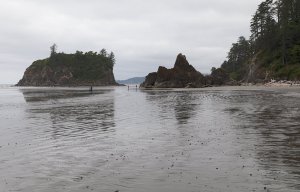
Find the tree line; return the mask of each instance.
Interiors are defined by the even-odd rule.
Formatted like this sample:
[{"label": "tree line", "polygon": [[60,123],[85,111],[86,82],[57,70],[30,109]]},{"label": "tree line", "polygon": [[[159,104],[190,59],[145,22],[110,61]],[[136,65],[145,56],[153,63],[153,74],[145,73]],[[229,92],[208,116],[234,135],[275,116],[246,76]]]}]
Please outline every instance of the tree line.
[{"label": "tree line", "polygon": [[110,65],[111,67],[112,69],[116,61],[115,56],[116,55],[112,52],[108,53],[106,49],[101,49],[99,53],[91,51],[87,52],[83,53],[85,52],[79,51],[77,50],[75,54],[65,54],[64,52],[60,53],[57,53],[57,46],[55,43],[51,46],[50,47],[50,56],[49,58],[53,60],[57,59],[59,56],[64,55],[69,55],[69,56],[73,55],[77,58],[80,59],[85,59],[85,57],[96,57],[100,58]]},{"label": "tree line", "polygon": [[65,67],[69,68],[72,72],[75,78],[79,79],[90,80],[94,80],[100,77],[108,71],[112,71],[116,61],[115,56],[113,52],[108,53],[106,49],[102,49],[98,52],[89,51],[89,52],[76,51],[76,53],[72,54],[68,54],[61,52],[57,52],[57,45],[53,44],[50,48],[50,57],[44,61],[46,61],[45,63],[58,71]]}]

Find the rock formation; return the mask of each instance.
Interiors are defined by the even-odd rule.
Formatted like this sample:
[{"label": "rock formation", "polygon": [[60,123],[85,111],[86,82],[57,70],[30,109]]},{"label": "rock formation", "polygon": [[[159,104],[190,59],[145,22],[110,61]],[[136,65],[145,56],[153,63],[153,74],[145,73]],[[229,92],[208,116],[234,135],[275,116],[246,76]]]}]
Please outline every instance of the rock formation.
[{"label": "rock formation", "polygon": [[180,53],[177,57],[174,67],[172,69],[168,69],[164,67],[160,66],[157,72],[154,72],[147,75],[145,80],[140,86],[144,88],[175,88],[196,87],[194,88],[204,87],[206,84],[206,80],[204,76],[199,72],[191,65],[188,62],[186,58],[183,54]]},{"label": "rock formation", "polygon": [[214,86],[222,86],[226,85],[230,86],[234,85],[235,86],[240,84],[230,78],[228,73],[222,68],[214,69],[210,75],[204,76],[199,72],[191,65],[188,62],[185,56],[180,53],[177,57],[174,67],[172,69],[168,69],[164,67],[160,66],[157,72],[149,73],[146,77],[144,82],[139,87],[146,88],[198,88]]},{"label": "rock formation", "polygon": [[32,63],[32,65],[27,68],[22,79],[18,82],[17,86],[92,86],[99,86],[118,85],[115,80],[113,72],[113,64],[108,57],[94,53],[89,52],[84,54],[80,52],[75,53],[77,54],[71,54],[57,53],[45,59],[36,61]]}]

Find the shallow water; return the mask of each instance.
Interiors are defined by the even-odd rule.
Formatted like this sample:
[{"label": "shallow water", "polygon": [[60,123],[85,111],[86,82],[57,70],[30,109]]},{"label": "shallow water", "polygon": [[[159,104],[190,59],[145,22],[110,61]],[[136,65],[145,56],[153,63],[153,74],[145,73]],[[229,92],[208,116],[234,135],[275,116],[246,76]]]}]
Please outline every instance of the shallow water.
[{"label": "shallow water", "polygon": [[85,88],[22,88],[0,87],[0,192],[13,191],[32,192],[79,191],[162,192],[209,192],[226,191],[230,192],[253,191],[300,191],[300,88],[285,88],[239,87],[186,90],[129,90],[125,87],[111,88],[96,88],[92,94]]}]

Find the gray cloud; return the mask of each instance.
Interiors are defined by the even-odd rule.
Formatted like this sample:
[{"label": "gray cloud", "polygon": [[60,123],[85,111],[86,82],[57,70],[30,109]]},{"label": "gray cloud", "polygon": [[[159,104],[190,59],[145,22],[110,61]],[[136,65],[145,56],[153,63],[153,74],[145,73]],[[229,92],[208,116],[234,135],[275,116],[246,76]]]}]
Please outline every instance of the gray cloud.
[{"label": "gray cloud", "polygon": [[16,83],[22,76],[25,70],[34,60],[49,57],[49,47],[54,42],[58,44],[59,51],[68,52],[73,52],[77,50],[88,51],[98,51],[104,48],[115,53],[117,60],[114,72],[117,79],[124,79],[129,77],[146,75],[148,72],[155,71],[160,64],[170,68],[173,64],[176,56],[179,52],[184,53],[188,59],[199,71],[207,73],[212,66],[219,66],[223,61],[231,44],[241,35],[249,36],[249,21],[261,0],[221,0],[154,0],[150,1],[134,0],[91,0],[87,1],[65,0],[60,1],[46,0],[14,0],[1,3],[0,14],[0,83]]}]

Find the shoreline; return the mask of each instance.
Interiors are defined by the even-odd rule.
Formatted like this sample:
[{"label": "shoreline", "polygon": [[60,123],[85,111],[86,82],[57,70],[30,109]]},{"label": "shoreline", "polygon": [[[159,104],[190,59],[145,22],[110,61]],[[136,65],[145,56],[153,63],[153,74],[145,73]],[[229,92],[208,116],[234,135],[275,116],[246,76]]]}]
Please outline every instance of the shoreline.
[{"label": "shoreline", "polygon": [[269,82],[264,84],[264,86],[271,87],[300,87],[300,81],[287,81],[283,80],[277,81],[272,80]]},{"label": "shoreline", "polygon": [[[198,88],[156,88],[154,87],[150,88],[138,87],[139,90],[147,91],[151,91],[151,90],[155,91],[182,90],[233,90],[251,90],[267,88],[289,88],[296,89],[300,88],[300,81],[286,81],[283,80],[279,81],[273,81],[266,83],[252,84],[254,83],[242,83],[241,85],[235,86],[224,85],[220,86],[214,86]],[[54,89],[52,90],[59,89],[72,89],[85,90],[91,87],[89,86],[23,86],[9,85],[5,84],[4,86],[0,85],[0,88],[13,88],[11,87],[22,89]],[[128,85],[124,85],[118,84],[120,85],[100,86],[93,86],[94,90],[101,89],[111,89],[121,87],[126,87],[126,89]]]}]

